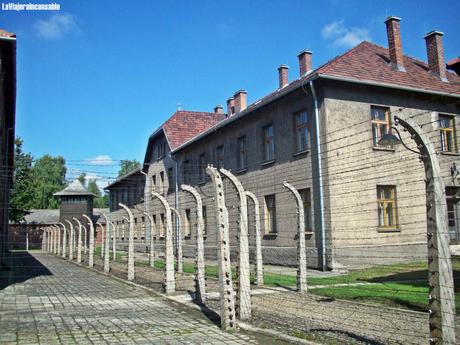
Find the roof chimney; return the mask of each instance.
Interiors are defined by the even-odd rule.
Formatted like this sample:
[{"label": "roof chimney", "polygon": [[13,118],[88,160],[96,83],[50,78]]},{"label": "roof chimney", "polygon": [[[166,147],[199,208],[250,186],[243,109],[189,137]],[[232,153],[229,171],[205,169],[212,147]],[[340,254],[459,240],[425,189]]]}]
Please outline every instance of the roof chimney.
[{"label": "roof chimney", "polygon": [[307,50],[304,50],[298,54],[300,73],[300,77],[301,77],[305,75],[312,69],[312,52]]},{"label": "roof chimney", "polygon": [[242,89],[236,92],[233,97],[234,97],[234,107],[235,113],[237,113],[246,109],[247,105],[247,91]]},{"label": "roof chimney", "polygon": [[289,83],[288,78],[288,71],[289,67],[286,65],[283,64],[278,67],[279,77],[279,87],[280,89],[284,87]]},{"label": "roof chimney", "polygon": [[388,44],[391,64],[399,71],[405,71],[403,59],[403,55],[401,39],[400,30],[400,23],[401,18],[393,16],[389,16],[385,21],[387,30]]},{"label": "roof chimney", "polygon": [[447,82],[446,73],[446,68],[444,60],[444,53],[442,39],[443,33],[439,31],[431,31],[425,36],[427,52],[429,70],[433,73],[437,75],[440,79]]},{"label": "roof chimney", "polygon": [[234,98],[235,97],[230,97],[227,101],[227,116],[230,116],[234,114],[235,113]]},{"label": "roof chimney", "polygon": [[223,114],[223,109],[222,105],[216,105],[214,109],[214,113],[219,114]]}]

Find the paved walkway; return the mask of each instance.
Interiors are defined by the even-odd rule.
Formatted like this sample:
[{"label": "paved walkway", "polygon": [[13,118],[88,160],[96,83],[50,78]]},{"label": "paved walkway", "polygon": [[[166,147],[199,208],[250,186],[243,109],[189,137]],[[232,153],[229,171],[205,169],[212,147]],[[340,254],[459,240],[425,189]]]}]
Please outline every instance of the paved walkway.
[{"label": "paved walkway", "polygon": [[258,344],[267,344],[278,343],[274,340],[258,338],[242,333],[234,334],[224,333],[201,313],[182,306],[172,305],[167,299],[151,294],[145,290],[122,283],[48,254],[38,252],[30,254],[24,252],[13,254],[11,271],[0,271],[0,344]]}]

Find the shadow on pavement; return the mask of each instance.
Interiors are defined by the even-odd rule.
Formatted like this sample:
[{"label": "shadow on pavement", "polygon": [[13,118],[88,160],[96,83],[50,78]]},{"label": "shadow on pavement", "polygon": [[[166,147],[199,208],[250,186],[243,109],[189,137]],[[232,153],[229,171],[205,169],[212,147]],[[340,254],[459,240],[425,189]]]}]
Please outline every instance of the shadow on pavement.
[{"label": "shadow on pavement", "polygon": [[20,283],[32,278],[45,275],[52,275],[52,273],[40,262],[32,255],[25,251],[16,251],[7,253],[6,260],[7,267],[0,270],[0,291],[11,285],[18,283]]}]

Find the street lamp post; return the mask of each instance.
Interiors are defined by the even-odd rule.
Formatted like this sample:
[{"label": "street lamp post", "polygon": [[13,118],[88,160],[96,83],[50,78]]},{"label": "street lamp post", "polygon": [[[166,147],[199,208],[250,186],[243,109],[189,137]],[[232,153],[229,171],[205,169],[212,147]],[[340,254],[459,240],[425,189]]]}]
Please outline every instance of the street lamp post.
[{"label": "street lamp post", "polygon": [[[438,159],[431,141],[418,125],[394,116],[394,124],[402,127],[404,131],[408,132],[416,144],[419,151],[408,149],[419,154],[425,168],[427,217],[427,232],[429,288],[429,312],[430,344],[455,344],[455,299],[447,223],[447,214],[445,188]],[[407,148],[401,139],[390,133],[383,136],[378,145],[389,146],[401,143]],[[397,129],[392,127],[399,134]]]}]

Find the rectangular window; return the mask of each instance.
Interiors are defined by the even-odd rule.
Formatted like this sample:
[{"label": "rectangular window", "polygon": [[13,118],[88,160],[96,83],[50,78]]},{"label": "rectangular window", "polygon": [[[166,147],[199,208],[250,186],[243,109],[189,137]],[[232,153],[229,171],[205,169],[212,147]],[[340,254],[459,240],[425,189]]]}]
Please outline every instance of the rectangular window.
[{"label": "rectangular window", "polygon": [[275,156],[274,155],[274,136],[273,125],[270,125],[263,128],[264,153],[264,159],[265,161],[269,161],[274,160]]},{"label": "rectangular window", "polygon": [[200,182],[204,182],[206,178],[206,155],[205,153],[201,153],[199,157],[199,180]]},{"label": "rectangular window", "polygon": [[296,152],[300,152],[304,151],[308,149],[309,133],[308,115],[306,111],[302,111],[302,112],[295,114],[295,124],[296,146]]},{"label": "rectangular window", "polygon": [[237,165],[238,163],[238,169],[246,169],[247,167],[247,163],[246,144],[246,138],[247,137],[243,136],[237,139],[237,144],[238,150],[237,154],[238,160]]},{"label": "rectangular window", "polygon": [[164,214],[160,214],[160,221],[159,232],[160,238],[164,238],[165,234],[165,221]]},{"label": "rectangular window", "polygon": [[174,191],[175,187],[173,171],[173,168],[171,167],[169,168],[168,169],[168,174],[167,172],[168,182],[168,193],[172,193]]},{"label": "rectangular window", "polygon": [[223,168],[224,166],[225,159],[224,154],[224,147],[225,146],[221,145],[216,148],[216,165],[218,169]]},{"label": "rectangular window", "polygon": [[164,179],[164,173],[165,172],[161,171],[159,177],[160,177],[159,180],[159,190],[160,194],[164,194],[165,193],[165,189],[164,184],[165,186]]},{"label": "rectangular window", "polygon": [[311,200],[311,196],[310,189],[308,188],[306,189],[299,190],[299,193],[302,199],[303,203],[305,222],[305,231],[307,232],[311,232],[313,228],[312,223],[312,213]]},{"label": "rectangular window", "polygon": [[378,142],[382,137],[384,135],[389,133],[390,129],[390,109],[386,107],[371,106],[371,119],[372,125],[373,145],[378,147]]},{"label": "rectangular window", "polygon": [[186,237],[186,238],[191,236],[191,213],[190,209],[186,209],[185,212],[184,233],[184,237]]},{"label": "rectangular window", "polygon": [[453,153],[457,152],[456,144],[455,129],[455,122],[454,117],[450,116],[443,115],[439,115],[440,134],[441,148],[442,152],[449,152]]},{"label": "rectangular window", "polygon": [[397,229],[397,219],[396,196],[396,186],[377,186],[377,192],[378,214],[378,226],[382,228]]},{"label": "rectangular window", "polygon": [[156,184],[156,175],[152,175],[152,186],[153,190],[156,190],[157,185]]},{"label": "rectangular window", "polygon": [[207,223],[207,213],[206,206],[202,206],[202,212],[204,228],[202,229],[203,233],[203,236],[206,237],[207,235],[208,224]]},{"label": "rectangular window", "polygon": [[187,160],[183,162],[183,183],[185,184],[189,184],[190,182],[190,162],[191,161]]},{"label": "rectangular window", "polygon": [[158,152],[157,158],[158,160],[164,157],[165,157],[166,151],[166,142],[161,142],[163,143],[159,143],[157,147],[157,154]]},{"label": "rectangular window", "polygon": [[268,195],[264,197],[265,201],[265,233],[268,234],[276,234],[277,230],[276,225],[276,202],[275,195]]}]

